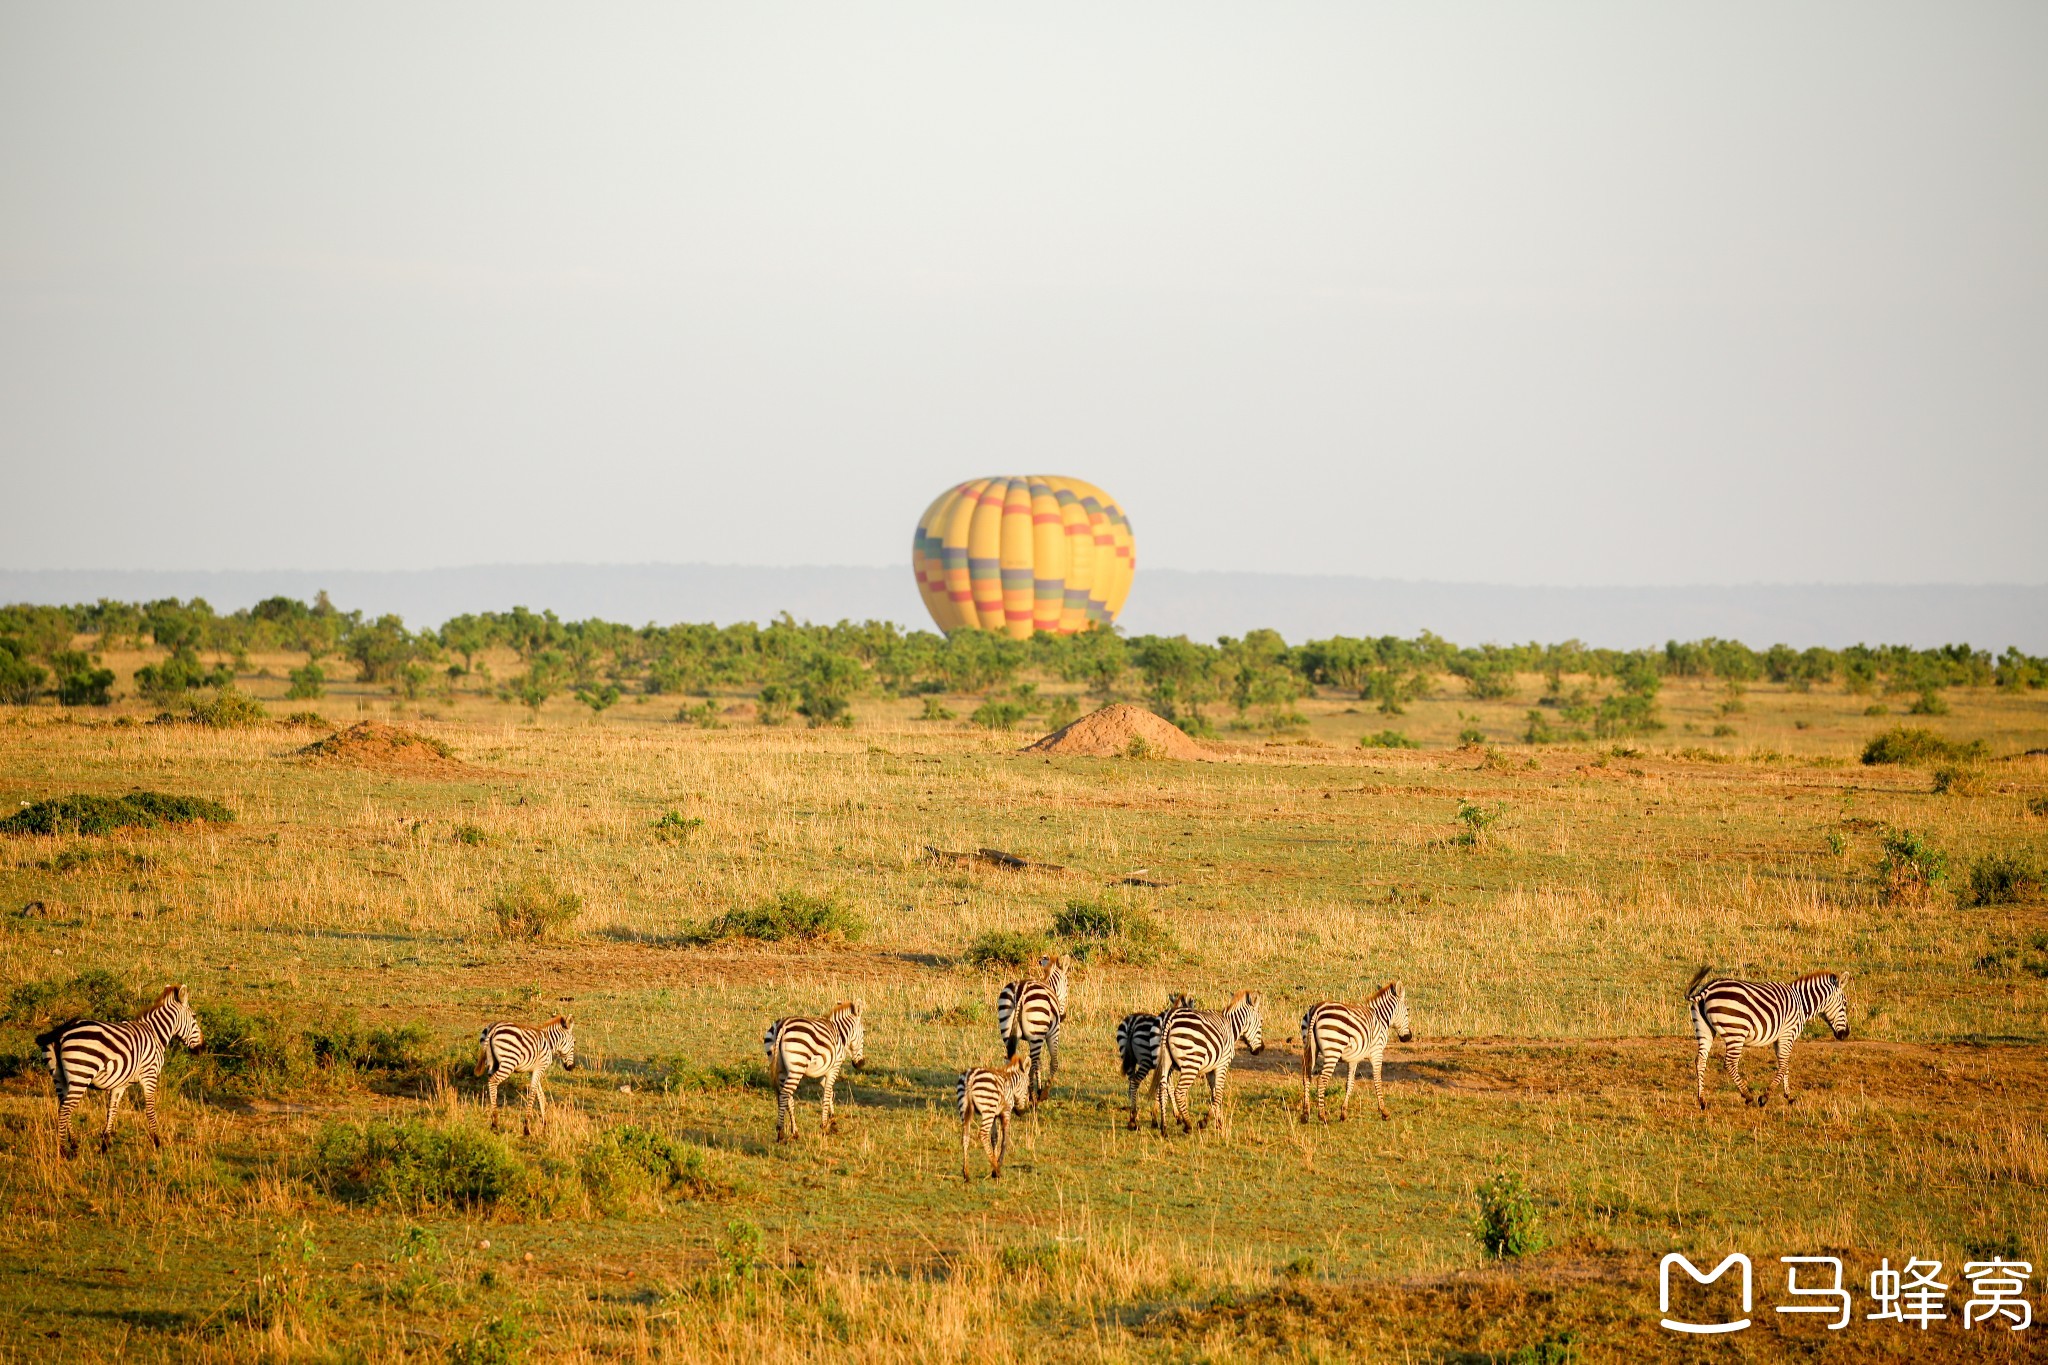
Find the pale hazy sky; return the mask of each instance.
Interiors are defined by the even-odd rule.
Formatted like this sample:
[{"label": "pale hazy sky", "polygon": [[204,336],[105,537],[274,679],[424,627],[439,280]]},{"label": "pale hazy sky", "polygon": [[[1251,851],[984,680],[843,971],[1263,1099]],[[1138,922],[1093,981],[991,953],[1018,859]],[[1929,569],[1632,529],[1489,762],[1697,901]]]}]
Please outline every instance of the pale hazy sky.
[{"label": "pale hazy sky", "polygon": [[1107,487],[1132,513],[1143,565],[1570,584],[2048,580],[2048,4],[1203,4],[117,5],[0,1],[0,567],[397,568],[503,561],[897,563],[923,505],[952,480],[984,473],[1068,472]]}]

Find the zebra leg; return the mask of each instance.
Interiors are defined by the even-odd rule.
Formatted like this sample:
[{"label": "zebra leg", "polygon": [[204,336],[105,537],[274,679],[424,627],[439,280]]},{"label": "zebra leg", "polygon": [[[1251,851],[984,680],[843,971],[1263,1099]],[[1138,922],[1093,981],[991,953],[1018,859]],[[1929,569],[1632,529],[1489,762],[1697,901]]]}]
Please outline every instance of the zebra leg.
[{"label": "zebra leg", "polygon": [[64,1089],[61,1096],[58,1120],[59,1148],[61,1157],[75,1152],[76,1140],[72,1129],[76,1112],[87,1092],[87,1087],[82,1087]]},{"label": "zebra leg", "polygon": [[1703,1112],[1707,1107],[1705,1092],[1705,1079],[1713,1038],[1713,1031],[1700,1009],[1696,1005],[1692,1011],[1697,1043],[1696,1070],[1696,1093],[1699,1107]]},{"label": "zebra leg", "polygon": [[1777,1048],[1777,1074],[1775,1079],[1782,1088],[1786,1104],[1791,1105],[1796,1102],[1789,1085],[1789,1061],[1796,1038],[1788,1034],[1779,1040]]},{"label": "zebra leg", "polygon": [[108,1089],[108,1102],[105,1122],[99,1145],[102,1153],[110,1151],[118,1108],[128,1087],[125,1083]]},{"label": "zebra leg", "polygon": [[990,1179],[999,1179],[1003,1162],[1006,1157],[1009,1138],[1010,1115],[1006,1111],[998,1114],[994,1121],[994,1137],[992,1163]]},{"label": "zebra leg", "polygon": [[155,1149],[161,1150],[162,1144],[156,1112],[156,1086],[153,1081],[142,1085],[143,1100],[147,1128]]},{"label": "zebra leg", "polygon": [[1390,1115],[1384,1103],[1382,1079],[1382,1071],[1383,1059],[1381,1054],[1375,1052],[1370,1059],[1375,1102],[1381,1120],[1386,1121],[1390,1119]]},{"label": "zebra leg", "polygon": [[1741,1076],[1740,1063],[1745,1044],[1742,1039],[1730,1037],[1726,1042],[1724,1048],[1724,1057],[1727,1070],[1745,1105],[1752,1105],[1757,1101]]},{"label": "zebra leg", "polygon": [[960,1138],[961,1144],[963,1181],[971,1181],[971,1172],[970,1157],[975,1117],[971,1110],[962,1120]]},{"label": "zebra leg", "polygon": [[503,1078],[494,1071],[487,1083],[487,1103],[491,1116],[491,1129],[498,1132],[500,1126],[499,1103],[499,1089]]},{"label": "zebra leg", "polygon": [[531,1116],[528,1111],[536,1111],[542,1127],[545,1128],[545,1103],[541,1085],[540,1069],[536,1068],[530,1075],[528,1092],[522,1107],[522,1136],[531,1136]]},{"label": "zebra leg", "polygon": [[834,1090],[839,1068],[835,1065],[828,1068],[822,1079],[822,1132],[829,1134],[836,1131],[836,1121],[834,1117]]},{"label": "zebra leg", "polygon": [[1300,1121],[1304,1124],[1311,1123],[1311,1100],[1312,1074],[1315,1069],[1315,1060],[1313,1044],[1305,1037],[1302,1052],[1302,1096],[1300,1112]]},{"label": "zebra leg", "polygon": [[795,1096],[801,1078],[786,1072],[780,1079],[777,1102],[777,1142],[793,1140],[798,1136],[797,1110]]},{"label": "zebra leg", "polygon": [[1127,1130],[1134,1131],[1138,1128],[1138,1117],[1137,1113],[1138,1099],[1143,1079],[1142,1075],[1129,1077],[1129,1114],[1127,1122]]},{"label": "zebra leg", "polygon": [[1030,1084],[1034,1105],[1049,1099],[1050,1079],[1046,1069],[1045,1039],[1039,1038],[1029,1042],[1030,1062]]},{"label": "zebra leg", "polygon": [[[1195,1078],[1191,1073],[1176,1070],[1171,1079],[1171,1096],[1165,1094],[1167,1082],[1162,1078],[1162,1105],[1170,1098],[1173,1114],[1181,1124],[1184,1133],[1192,1132],[1188,1111],[1188,1096]],[[1162,1136],[1166,1131],[1162,1120]]]},{"label": "zebra leg", "polygon": [[[1338,1122],[1348,1121],[1348,1108],[1355,1084],[1357,1065],[1356,1061],[1346,1062],[1347,1070],[1347,1081],[1340,1107]],[[1327,1064],[1328,1068],[1324,1078],[1326,1084],[1334,1078],[1336,1060],[1333,1056]]]}]

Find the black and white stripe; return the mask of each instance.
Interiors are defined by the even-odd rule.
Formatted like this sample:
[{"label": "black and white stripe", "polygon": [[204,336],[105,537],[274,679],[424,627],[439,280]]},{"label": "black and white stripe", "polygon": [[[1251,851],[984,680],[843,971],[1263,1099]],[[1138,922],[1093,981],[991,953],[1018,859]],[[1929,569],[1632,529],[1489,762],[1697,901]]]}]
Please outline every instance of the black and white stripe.
[{"label": "black and white stripe", "polygon": [[998,1026],[1004,1040],[1006,1056],[1015,1057],[1020,1045],[1027,1047],[1030,1055],[1030,1092],[1034,1103],[1049,1097],[1052,1076],[1056,1073],[1060,1027],[1067,1013],[1070,958],[1042,956],[1037,964],[1044,974],[1042,979],[1026,979],[1005,984],[999,993],[997,1005]]},{"label": "black and white stripe", "polygon": [[1187,1101],[1194,1080],[1208,1076],[1210,1105],[1201,1123],[1205,1128],[1213,1117],[1220,1128],[1226,1125],[1221,1103],[1227,1076],[1238,1045],[1243,1042],[1255,1055],[1263,1050],[1261,997],[1255,992],[1240,992],[1225,1010],[1207,1011],[1184,1008],[1171,1009],[1160,1017],[1158,1065],[1157,1107],[1162,1137],[1169,1101],[1185,1132],[1191,1131]]},{"label": "black and white stripe", "polygon": [[990,1163],[989,1179],[999,1179],[1007,1147],[1011,1116],[1028,1097],[1029,1072],[1027,1058],[1013,1055],[1002,1069],[974,1068],[960,1075],[956,1083],[956,1103],[961,1121],[962,1179],[971,1180],[970,1153],[974,1134],[977,1128]]},{"label": "black and white stripe", "polygon": [[822,1127],[827,1134],[834,1130],[834,1089],[841,1067],[849,1061],[856,1067],[864,1065],[864,1031],[858,1002],[840,1002],[828,1017],[790,1017],[772,1021],[764,1034],[763,1047],[769,1061],[777,1092],[777,1141],[797,1137],[795,1094],[802,1080],[809,1077],[822,1078]]},{"label": "black and white stripe", "polygon": [[[1156,1083],[1157,1067],[1157,1044],[1161,1014],[1133,1013],[1119,1021],[1116,1036],[1121,1068],[1129,1086],[1129,1114],[1126,1127],[1134,1131],[1138,1126],[1138,1099],[1145,1082],[1150,1079]],[[1195,1008],[1195,1002],[1184,994],[1174,993],[1169,996],[1167,1011],[1180,1007]]]},{"label": "black and white stripe", "polygon": [[123,1096],[131,1085],[141,1086],[148,1130],[155,1146],[162,1147],[155,1106],[156,1094],[169,1043],[175,1039],[196,1050],[203,1042],[201,1027],[190,1006],[187,988],[181,984],[167,987],[153,1007],[131,1022],[70,1021],[37,1036],[37,1043],[52,1074],[59,1103],[58,1123],[61,1152],[73,1150],[72,1123],[76,1111],[90,1089],[108,1092],[106,1120],[99,1144],[103,1151],[110,1147],[116,1115]]},{"label": "black and white stripe", "polygon": [[1347,1080],[1338,1120],[1348,1119],[1348,1106],[1360,1061],[1370,1061],[1374,1097],[1380,1118],[1389,1119],[1382,1088],[1383,1055],[1391,1033],[1404,1042],[1413,1040],[1409,1012],[1403,985],[1398,980],[1383,987],[1362,1009],[1329,1001],[1312,1006],[1301,1020],[1302,1074],[1302,1122],[1310,1122],[1312,1078],[1315,1114],[1327,1120],[1324,1103],[1327,1088],[1340,1061],[1347,1066]]},{"label": "black and white stripe", "polygon": [[547,1120],[542,1078],[552,1061],[559,1056],[565,1070],[574,1070],[576,1065],[572,1020],[558,1015],[536,1030],[507,1022],[491,1023],[481,1031],[475,1075],[485,1077],[493,1128],[498,1124],[498,1094],[501,1084],[515,1073],[526,1072],[530,1078],[526,1104],[522,1106],[522,1132],[530,1132],[529,1105],[537,1110],[543,1126]]},{"label": "black and white stripe", "polygon": [[1740,1061],[1745,1046],[1775,1044],[1778,1067],[1772,1081],[1782,1087],[1787,1104],[1795,1102],[1789,1084],[1789,1060],[1793,1046],[1808,1022],[1817,1017],[1825,1019],[1838,1041],[1850,1033],[1842,978],[1832,973],[1811,973],[1786,984],[1710,978],[1709,968],[1702,967],[1687,989],[1686,997],[1697,1040],[1696,1087],[1699,1106],[1706,1109],[1705,1075],[1713,1038],[1723,1038],[1727,1071],[1746,1104],[1767,1105],[1771,1083],[1754,1096],[1740,1074]]}]

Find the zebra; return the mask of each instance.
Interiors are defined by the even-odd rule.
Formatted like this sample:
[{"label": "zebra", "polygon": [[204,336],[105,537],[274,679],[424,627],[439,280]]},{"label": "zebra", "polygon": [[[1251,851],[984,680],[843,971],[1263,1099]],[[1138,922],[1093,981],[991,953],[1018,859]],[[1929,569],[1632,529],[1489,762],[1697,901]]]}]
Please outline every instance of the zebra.
[{"label": "zebra", "polygon": [[[1122,1071],[1129,1085],[1129,1114],[1126,1129],[1135,1130],[1138,1126],[1138,1097],[1145,1081],[1152,1078],[1156,1086],[1158,1025],[1162,1014],[1132,1013],[1124,1017],[1117,1026],[1116,1038]],[[1183,1007],[1196,1008],[1196,1002],[1189,996],[1177,992],[1169,995],[1167,1010]]]},{"label": "zebra", "polygon": [[117,1111],[130,1085],[140,1084],[148,1130],[156,1148],[163,1147],[156,1112],[156,1094],[169,1043],[176,1039],[195,1051],[203,1045],[202,1028],[190,1005],[185,984],[167,986],[155,1004],[135,1020],[117,1023],[76,1020],[57,1025],[35,1038],[52,1075],[59,1103],[58,1123],[60,1154],[68,1155],[76,1149],[71,1129],[75,1112],[91,1089],[105,1090],[108,1094],[107,1113],[99,1144],[102,1153],[110,1149]]},{"label": "zebra", "polygon": [[1254,1055],[1263,1051],[1262,1000],[1258,992],[1239,992],[1224,1011],[1204,1011],[1181,1006],[1160,1015],[1156,1098],[1160,1133],[1166,1135],[1165,1118],[1169,1099],[1185,1133],[1191,1131],[1187,1101],[1194,1080],[1205,1075],[1209,1078],[1210,1106],[1201,1123],[1205,1128],[1214,1117],[1220,1130],[1227,1125],[1220,1104],[1237,1045],[1244,1043]]},{"label": "zebra", "polygon": [[795,1095],[800,1082],[809,1076],[822,1078],[822,1128],[827,1134],[835,1131],[834,1088],[842,1065],[850,1061],[856,1068],[864,1066],[864,1031],[859,1002],[839,1002],[828,1017],[787,1017],[770,1022],[762,1042],[777,1088],[777,1142],[798,1137]]},{"label": "zebra", "polygon": [[487,1078],[486,1087],[494,1131],[499,1126],[498,1091],[504,1080],[521,1071],[530,1074],[527,1102],[522,1105],[522,1135],[532,1132],[527,1107],[537,1108],[542,1127],[546,1126],[546,1105],[541,1079],[553,1060],[559,1056],[566,1071],[577,1068],[572,1019],[558,1015],[535,1030],[507,1022],[490,1023],[480,1032],[478,1057],[473,1074]]},{"label": "zebra", "polygon": [[1772,1081],[1782,1087],[1787,1105],[1796,1102],[1788,1084],[1791,1049],[1810,1019],[1824,1018],[1838,1041],[1849,1036],[1848,1013],[1842,975],[1823,972],[1807,974],[1789,983],[1754,982],[1712,977],[1708,967],[1702,967],[1687,988],[1686,997],[1697,1040],[1696,1091],[1700,1109],[1706,1109],[1705,1077],[1712,1041],[1717,1034],[1723,1039],[1727,1070],[1745,1103],[1766,1107],[1772,1082],[1754,1097],[1740,1074],[1740,1060],[1746,1045],[1776,1043],[1777,1067]]},{"label": "zebra", "polygon": [[1391,1032],[1405,1043],[1413,1038],[1404,986],[1397,980],[1386,985],[1361,1009],[1334,1002],[1317,1003],[1304,1014],[1301,1023],[1302,1078],[1302,1123],[1311,1122],[1311,1078],[1314,1078],[1314,1113],[1328,1122],[1324,1107],[1325,1092],[1340,1061],[1347,1065],[1347,1081],[1338,1121],[1345,1121],[1359,1063],[1370,1060],[1375,1103],[1382,1121],[1390,1117],[1384,1103],[1382,1080],[1383,1055]]},{"label": "zebra", "polygon": [[999,1179],[1007,1148],[1011,1116],[1028,1097],[1029,1074],[1027,1058],[1013,1055],[1002,1069],[971,1068],[956,1080],[956,1102],[961,1120],[962,1179],[971,1181],[970,1154],[974,1132],[978,1128],[990,1165],[989,1179]]},{"label": "zebra", "polygon": [[1049,1098],[1052,1075],[1056,1073],[1060,1026],[1067,1013],[1070,958],[1041,956],[1036,964],[1044,973],[1043,980],[1029,978],[1004,984],[998,996],[997,1017],[1007,1056],[1015,1057],[1020,1044],[1029,1047],[1032,1103]]}]

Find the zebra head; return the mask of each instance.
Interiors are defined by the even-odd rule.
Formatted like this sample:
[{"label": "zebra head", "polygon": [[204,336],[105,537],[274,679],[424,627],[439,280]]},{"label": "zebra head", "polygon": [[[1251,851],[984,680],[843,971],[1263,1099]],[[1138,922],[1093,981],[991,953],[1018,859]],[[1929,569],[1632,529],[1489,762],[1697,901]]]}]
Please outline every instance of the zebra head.
[{"label": "zebra head", "polygon": [[1069,974],[1073,959],[1065,953],[1055,957],[1047,954],[1040,957],[1037,965],[1043,970],[1045,983],[1053,993],[1058,1014],[1062,1019],[1066,1017],[1068,1006]]},{"label": "zebra head", "polygon": [[1030,1105],[1030,1069],[1028,1053],[1019,1053],[1009,1059],[999,1075],[1003,1093],[1012,1109],[1028,1109]]},{"label": "zebra head", "polygon": [[557,1016],[542,1030],[554,1056],[558,1058],[565,1070],[574,1070],[577,1066],[573,1033],[573,1020],[565,1016]]},{"label": "zebra head", "polygon": [[1248,991],[1235,996],[1227,1013],[1227,1017],[1237,1039],[1245,1043],[1255,1056],[1263,1051],[1262,1016],[1262,1000],[1258,992]]},{"label": "zebra head", "polygon": [[1821,974],[1820,982],[1825,992],[1817,1012],[1827,1019],[1836,1040],[1844,1040],[1850,1035],[1848,1012],[1842,978],[1832,973]]},{"label": "zebra head", "polygon": [[1397,979],[1384,987],[1380,997],[1385,1003],[1383,1017],[1399,1039],[1404,1043],[1412,1041],[1413,1037],[1409,1009],[1404,986]]},{"label": "zebra head", "polygon": [[200,1023],[190,1005],[188,989],[183,983],[166,988],[151,1014],[161,1013],[163,1023],[161,1031],[166,1040],[176,1037],[189,1049],[197,1050],[203,1045],[203,1035]]},{"label": "zebra head", "polygon": [[864,1068],[865,1061],[864,1044],[864,1028],[861,1016],[861,1009],[858,1001],[840,1002],[832,1013],[831,1020],[844,1041],[846,1059],[857,1068]]}]

